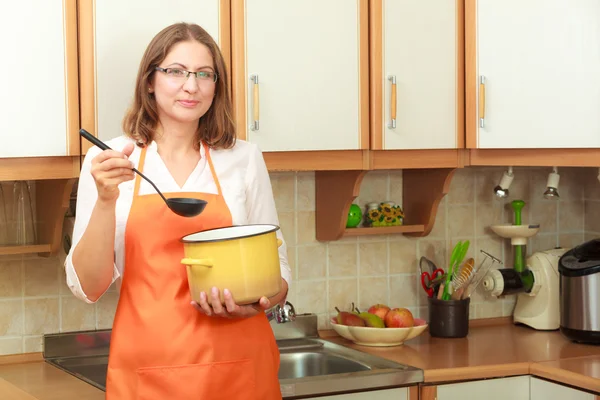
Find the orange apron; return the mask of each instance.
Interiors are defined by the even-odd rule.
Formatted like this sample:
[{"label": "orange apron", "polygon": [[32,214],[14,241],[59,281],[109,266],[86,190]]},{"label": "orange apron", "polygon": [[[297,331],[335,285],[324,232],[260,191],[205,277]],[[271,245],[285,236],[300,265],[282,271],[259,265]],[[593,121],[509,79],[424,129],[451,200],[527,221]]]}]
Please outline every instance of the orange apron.
[{"label": "orange apron", "polygon": [[[279,353],[268,319],[264,313],[248,318],[229,319],[205,316],[192,307],[185,267],[180,262],[184,255],[181,237],[198,231],[232,225],[232,218],[224,199],[207,147],[207,161],[219,194],[195,193],[176,193],[177,197],[186,196],[208,200],[204,213],[194,218],[181,217],[169,210],[158,194],[139,196],[140,177],[136,176],[133,200],[125,231],[125,265],[120,296],[112,329],[106,392],[106,400],[194,400],[209,399],[246,400],[271,400],[282,398],[278,381]],[[141,154],[138,169],[143,172],[146,152],[145,147]]]}]

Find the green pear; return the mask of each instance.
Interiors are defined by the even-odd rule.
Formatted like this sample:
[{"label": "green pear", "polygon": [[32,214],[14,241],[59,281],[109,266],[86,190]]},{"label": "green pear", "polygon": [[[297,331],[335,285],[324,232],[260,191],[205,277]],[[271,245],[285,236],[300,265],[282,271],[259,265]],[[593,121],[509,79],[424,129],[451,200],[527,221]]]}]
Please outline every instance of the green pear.
[{"label": "green pear", "polygon": [[359,317],[365,322],[365,326],[369,327],[380,328],[385,328],[385,324],[383,320],[377,315],[367,312],[360,312],[360,310],[356,309],[358,312]]}]

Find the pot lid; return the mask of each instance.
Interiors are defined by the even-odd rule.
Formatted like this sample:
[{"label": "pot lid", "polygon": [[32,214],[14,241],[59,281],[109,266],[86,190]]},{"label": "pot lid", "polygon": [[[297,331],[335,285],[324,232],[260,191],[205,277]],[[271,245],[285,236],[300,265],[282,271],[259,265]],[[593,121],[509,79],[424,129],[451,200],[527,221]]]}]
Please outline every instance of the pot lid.
[{"label": "pot lid", "polygon": [[600,239],[594,239],[575,247],[568,251],[560,258],[558,267],[560,274],[564,276],[575,277],[584,276],[600,272]]},{"label": "pot lid", "polygon": [[198,232],[185,236],[181,239],[183,243],[213,242],[238,239],[260,235],[276,231],[280,229],[278,225],[264,224],[250,224],[248,225],[237,225],[226,227],[211,229]]}]

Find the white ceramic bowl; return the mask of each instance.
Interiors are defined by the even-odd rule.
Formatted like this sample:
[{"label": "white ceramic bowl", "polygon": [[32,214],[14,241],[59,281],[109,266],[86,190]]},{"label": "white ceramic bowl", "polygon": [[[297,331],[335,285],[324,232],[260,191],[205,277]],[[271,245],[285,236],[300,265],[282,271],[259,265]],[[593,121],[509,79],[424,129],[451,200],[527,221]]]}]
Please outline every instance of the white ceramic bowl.
[{"label": "white ceramic bowl", "polygon": [[353,342],[358,345],[383,347],[390,346],[396,346],[401,345],[406,341],[418,336],[425,331],[428,325],[424,319],[414,318],[415,326],[408,328],[379,328],[367,327],[349,326],[337,324],[333,318],[331,324],[334,330],[341,336]]}]

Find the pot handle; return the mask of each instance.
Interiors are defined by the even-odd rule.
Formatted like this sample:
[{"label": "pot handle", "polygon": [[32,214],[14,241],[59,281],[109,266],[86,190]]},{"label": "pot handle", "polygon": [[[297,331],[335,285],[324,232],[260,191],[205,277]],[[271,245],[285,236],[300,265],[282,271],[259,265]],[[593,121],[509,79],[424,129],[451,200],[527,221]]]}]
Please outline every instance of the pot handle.
[{"label": "pot handle", "polygon": [[277,241],[277,247],[280,247],[283,243],[284,242],[280,239],[278,238],[276,239]]},{"label": "pot handle", "polygon": [[214,266],[214,263],[212,259],[201,259],[185,258],[181,260],[181,263],[187,265],[197,265],[206,267],[210,268]]}]

